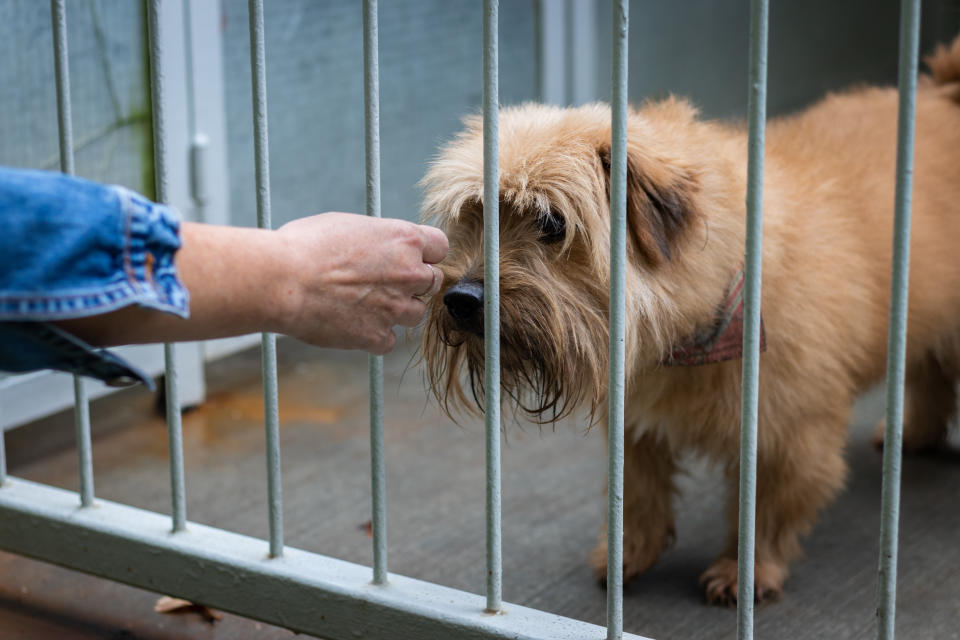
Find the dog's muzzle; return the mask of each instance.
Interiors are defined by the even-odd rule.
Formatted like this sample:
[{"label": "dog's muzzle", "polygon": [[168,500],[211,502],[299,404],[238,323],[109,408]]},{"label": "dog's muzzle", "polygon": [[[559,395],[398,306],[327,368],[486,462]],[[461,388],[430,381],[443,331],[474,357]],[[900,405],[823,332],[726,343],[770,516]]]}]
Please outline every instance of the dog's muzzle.
[{"label": "dog's muzzle", "polygon": [[449,288],[442,298],[449,314],[456,324],[458,329],[478,335],[483,335],[483,312],[484,290],[483,283],[472,280],[461,280]]}]

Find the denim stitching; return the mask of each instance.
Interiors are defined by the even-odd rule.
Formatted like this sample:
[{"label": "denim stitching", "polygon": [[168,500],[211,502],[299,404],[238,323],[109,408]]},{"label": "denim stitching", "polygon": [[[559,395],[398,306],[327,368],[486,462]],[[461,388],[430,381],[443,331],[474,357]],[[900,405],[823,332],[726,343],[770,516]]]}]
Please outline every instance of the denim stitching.
[{"label": "denim stitching", "polygon": [[[124,217],[123,273],[117,275],[114,281],[89,290],[62,291],[52,295],[42,292],[19,293],[11,296],[0,296],[0,319],[19,320],[33,319],[42,320],[94,315],[118,309],[129,304],[136,304],[185,317],[189,316],[189,295],[177,276],[174,260],[175,253],[180,247],[178,214],[164,205],[152,203],[126,188],[115,186],[110,187]],[[145,257],[147,251],[152,252],[156,258],[153,283],[146,282]]]}]

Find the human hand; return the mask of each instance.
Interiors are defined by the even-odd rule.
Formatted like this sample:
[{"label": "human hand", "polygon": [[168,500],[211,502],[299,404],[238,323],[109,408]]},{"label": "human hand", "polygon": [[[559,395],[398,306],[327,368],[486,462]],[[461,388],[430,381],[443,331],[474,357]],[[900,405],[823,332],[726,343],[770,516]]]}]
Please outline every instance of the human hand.
[{"label": "human hand", "polygon": [[346,349],[357,348],[380,354],[389,352],[395,345],[394,325],[413,327],[421,321],[427,311],[423,299],[436,294],[442,282],[442,273],[432,265],[441,261],[448,252],[447,238],[439,229],[395,219],[381,219],[346,213],[326,213],[295,220],[279,228],[274,235],[281,243],[281,251],[290,259],[287,280],[291,285],[278,319],[280,331],[314,345]]}]

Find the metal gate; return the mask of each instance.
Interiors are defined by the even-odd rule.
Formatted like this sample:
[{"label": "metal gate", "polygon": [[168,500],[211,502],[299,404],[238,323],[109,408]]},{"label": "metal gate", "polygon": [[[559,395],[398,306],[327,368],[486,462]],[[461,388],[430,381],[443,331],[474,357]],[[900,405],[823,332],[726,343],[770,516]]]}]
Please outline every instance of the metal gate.
[{"label": "metal gate", "polygon": [[[7,476],[0,436],[0,548],[154,591],[163,592],[299,631],[330,638],[528,638],[532,639],[639,638],[622,632],[622,561],[625,213],[628,1],[614,3],[611,192],[611,293],[610,334],[608,607],[606,629],[501,601],[500,518],[497,128],[498,90],[498,0],[484,0],[483,49],[484,184],[486,320],[487,546],[487,591],[484,597],[390,574],[387,562],[381,357],[370,358],[373,569],[284,546],[278,434],[275,335],[262,335],[270,533],[264,541],[189,522],[186,516],[177,359],[174,345],[165,345],[172,523],[166,516],[94,498],[88,407],[81,380],[76,381],[76,424],[80,473],[79,509],[77,494]],[[878,638],[893,638],[902,421],[913,129],[919,28],[919,0],[902,0],[900,47],[900,89],[894,262],[892,283],[878,618]],[[766,101],[767,0],[751,0],[746,274],[741,444],[738,638],[753,638],[753,585],[758,367],[759,363],[763,154]],[[265,60],[262,0],[250,0],[251,67],[253,88],[258,224],[271,227]],[[379,119],[377,1],[363,0],[367,195],[367,214],[380,216]],[[164,0],[149,0],[148,7],[157,198],[166,202],[168,157],[165,112]],[[62,171],[73,172],[65,0],[52,1]]]}]

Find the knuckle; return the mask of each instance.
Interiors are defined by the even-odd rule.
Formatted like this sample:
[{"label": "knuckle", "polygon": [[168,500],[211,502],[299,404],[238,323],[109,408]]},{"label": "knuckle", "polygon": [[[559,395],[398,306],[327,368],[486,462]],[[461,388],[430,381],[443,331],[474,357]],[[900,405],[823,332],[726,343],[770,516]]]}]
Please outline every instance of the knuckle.
[{"label": "knuckle", "polygon": [[415,327],[422,321],[426,314],[427,308],[425,303],[419,300],[411,300],[411,304],[408,305],[403,316],[402,316],[400,324],[406,327]]},{"label": "knuckle", "polygon": [[393,231],[398,239],[405,244],[418,245],[422,244],[421,236],[415,224],[406,221],[397,220]]},{"label": "knuckle", "polygon": [[390,328],[382,337],[377,346],[376,355],[384,355],[392,350],[396,343],[396,336]]},{"label": "knuckle", "polygon": [[434,227],[424,227],[427,229],[430,236],[431,244],[445,255],[449,252],[449,241],[445,233],[441,230]]},{"label": "knuckle", "polygon": [[422,263],[418,265],[410,265],[405,271],[405,281],[417,287],[417,292],[421,292],[433,282],[433,273],[424,267]]},{"label": "knuckle", "polygon": [[407,310],[407,303],[405,298],[396,297],[392,299],[390,303],[389,310],[390,316],[395,322],[404,316]]}]

